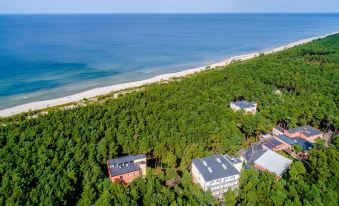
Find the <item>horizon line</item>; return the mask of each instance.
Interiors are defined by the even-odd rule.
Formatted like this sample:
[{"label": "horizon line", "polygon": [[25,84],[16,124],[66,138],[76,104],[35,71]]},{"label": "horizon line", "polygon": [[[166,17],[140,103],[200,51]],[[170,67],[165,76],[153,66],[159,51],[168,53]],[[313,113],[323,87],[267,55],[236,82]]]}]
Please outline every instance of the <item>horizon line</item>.
[{"label": "horizon line", "polygon": [[69,12],[61,13],[63,12],[41,13],[35,13],[31,12],[25,13],[0,13],[0,15],[94,15],[103,14],[101,15],[110,14],[145,14],[143,15],[152,14],[339,14],[339,10],[338,12]]}]

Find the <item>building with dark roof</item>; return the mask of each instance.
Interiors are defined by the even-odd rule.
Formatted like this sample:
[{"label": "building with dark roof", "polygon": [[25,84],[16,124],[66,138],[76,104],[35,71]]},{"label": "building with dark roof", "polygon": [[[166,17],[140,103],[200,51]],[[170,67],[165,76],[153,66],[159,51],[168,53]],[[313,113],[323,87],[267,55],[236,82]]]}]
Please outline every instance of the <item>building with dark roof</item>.
[{"label": "building with dark roof", "polygon": [[240,151],[240,155],[242,160],[245,162],[244,169],[249,169],[255,160],[261,156],[265,151],[266,149],[263,147],[261,142],[260,142],[250,145],[252,146]]},{"label": "building with dark roof", "polygon": [[289,149],[287,148],[288,146],[290,150],[294,145],[300,145],[302,149],[302,152],[309,150],[313,145],[313,144],[317,138],[323,139],[323,133],[317,129],[312,127],[308,125],[300,127],[294,128],[287,130],[279,127],[273,128],[272,133],[277,140],[284,143],[287,147],[282,149]]},{"label": "building with dark roof", "polygon": [[289,146],[287,145],[283,142],[278,140],[279,139],[273,138],[271,138],[267,140],[268,141],[263,142],[263,146],[265,149],[269,149],[273,151],[276,151],[287,148]]},{"label": "building with dark roof", "polygon": [[305,126],[303,126],[287,130],[284,131],[284,134],[289,137],[292,138],[299,137],[304,139],[310,142],[314,143],[317,138],[323,139],[323,133],[319,130],[308,125]]},{"label": "building with dark roof", "polygon": [[192,162],[192,173],[193,181],[199,184],[204,191],[210,190],[214,198],[222,199],[225,192],[229,189],[234,189],[238,187],[238,182],[240,177],[240,173],[242,166],[242,161],[238,159],[233,157],[229,157],[228,155],[212,155],[214,156],[203,157],[205,158],[194,159]]},{"label": "building with dark roof", "polygon": [[280,134],[282,135],[276,136],[276,138],[285,143],[291,147],[293,147],[295,145],[300,145],[302,149],[302,151],[305,151],[311,149],[313,145],[311,142],[309,142],[302,138],[297,137],[295,138],[291,138],[284,134]]},{"label": "building with dark roof", "polygon": [[118,158],[110,160],[107,161],[107,164],[109,177],[113,183],[117,183],[115,182],[121,183],[128,184],[136,178],[140,176],[142,176],[146,175],[146,155],[142,154],[138,155],[132,155]]},{"label": "building with dark roof", "polygon": [[255,114],[256,112],[257,107],[257,103],[253,102],[243,101],[238,101],[234,102],[231,102],[230,104],[230,108],[234,110],[234,111],[238,111],[241,110],[245,111],[245,113]]}]

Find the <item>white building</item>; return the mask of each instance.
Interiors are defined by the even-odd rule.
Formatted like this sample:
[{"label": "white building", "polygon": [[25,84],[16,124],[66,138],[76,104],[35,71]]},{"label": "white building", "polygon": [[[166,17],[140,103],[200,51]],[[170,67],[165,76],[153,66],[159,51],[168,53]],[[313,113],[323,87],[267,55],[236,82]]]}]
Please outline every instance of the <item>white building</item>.
[{"label": "white building", "polygon": [[257,107],[257,103],[253,102],[243,101],[237,101],[235,102],[231,102],[230,104],[230,108],[234,110],[235,111],[243,110],[245,113],[256,114]]},{"label": "white building", "polygon": [[272,133],[273,135],[278,136],[284,134],[284,129],[280,127],[275,127],[274,129],[273,127]]},{"label": "white building", "polygon": [[254,161],[254,167],[258,169],[263,171],[267,171],[271,173],[275,173],[278,177],[281,177],[283,173],[287,170],[292,162],[293,161],[277,153],[270,150],[266,150],[266,152],[259,157],[259,158]]},{"label": "white building", "polygon": [[232,158],[227,155],[215,155],[193,160],[192,165],[192,173],[193,181],[199,184],[204,191],[210,190],[214,198],[222,199],[225,192],[229,189],[233,189],[238,188],[239,184],[240,172],[242,168],[242,161],[236,158]]}]

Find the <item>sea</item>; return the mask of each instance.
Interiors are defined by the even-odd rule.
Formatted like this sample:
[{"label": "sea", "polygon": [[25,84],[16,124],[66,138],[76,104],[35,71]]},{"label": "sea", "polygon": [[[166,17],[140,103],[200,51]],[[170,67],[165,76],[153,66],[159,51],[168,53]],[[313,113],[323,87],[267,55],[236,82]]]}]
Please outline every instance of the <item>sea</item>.
[{"label": "sea", "polygon": [[266,50],[302,39],[318,36],[339,30],[339,14],[47,14],[45,15],[0,15],[0,109],[6,108],[30,102],[61,97],[98,87],[130,82],[146,79],[161,74],[176,72],[213,63],[224,59],[228,57]]}]

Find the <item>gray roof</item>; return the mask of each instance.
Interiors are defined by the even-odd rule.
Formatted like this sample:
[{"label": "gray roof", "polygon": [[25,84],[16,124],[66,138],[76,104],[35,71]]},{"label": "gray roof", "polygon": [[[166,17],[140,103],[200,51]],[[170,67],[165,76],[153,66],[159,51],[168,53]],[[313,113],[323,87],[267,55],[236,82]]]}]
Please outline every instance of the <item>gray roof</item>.
[{"label": "gray roof", "polygon": [[307,125],[305,126],[304,126],[288,130],[289,133],[293,133],[300,132],[304,134],[305,136],[309,137],[321,134],[323,133],[317,129],[314,128],[308,125]]},{"label": "gray roof", "polygon": [[237,101],[235,102],[231,102],[234,104],[243,109],[247,108],[251,108],[256,106],[256,103],[255,102],[241,101]]},{"label": "gray roof", "polygon": [[297,144],[301,146],[302,147],[302,151],[309,150],[313,145],[313,144],[309,142],[304,139],[300,138],[291,138],[285,135],[286,134],[282,134],[278,136],[277,137],[277,138],[288,144],[292,146]]},{"label": "gray roof", "polygon": [[139,166],[134,163],[130,163],[132,164],[129,164],[120,168],[118,167],[113,167],[109,168],[110,170],[110,175],[113,176],[111,177],[116,176],[128,173],[135,171],[138,171],[139,170]]},{"label": "gray roof", "polygon": [[[218,179],[235,175],[240,174],[239,172],[227,158],[230,158],[225,156],[224,156],[217,154],[219,155],[215,155],[202,158],[196,159],[193,160],[192,164],[194,164],[201,174],[206,182],[207,182]],[[206,167],[205,165],[204,163],[206,163]]]},{"label": "gray roof", "polygon": [[274,148],[279,145],[283,144],[283,143],[274,138],[272,138],[268,140],[263,143],[263,145],[267,147],[267,148],[272,150]]},{"label": "gray roof", "polygon": [[261,156],[265,151],[261,144],[254,144],[252,145],[241,153],[241,154],[244,158],[246,161],[246,163],[244,167],[246,169],[250,168],[253,162]]},{"label": "gray roof", "polygon": [[139,170],[139,166],[134,163],[135,160],[146,158],[146,156],[145,154],[142,154],[138,155],[132,155],[118,158],[107,161],[110,172],[111,177],[112,176],[115,176]]},{"label": "gray roof", "polygon": [[254,163],[262,167],[267,170],[267,171],[272,172],[279,176],[280,176],[287,170],[289,166],[292,162],[293,161],[277,153],[270,150],[267,150],[264,154],[259,157]]},{"label": "gray roof", "polygon": [[114,159],[108,161],[108,163],[110,166],[113,165],[120,165],[118,164],[129,162],[134,161],[138,159],[146,158],[146,155],[144,154],[141,154],[137,155],[132,155],[121,157]]}]

